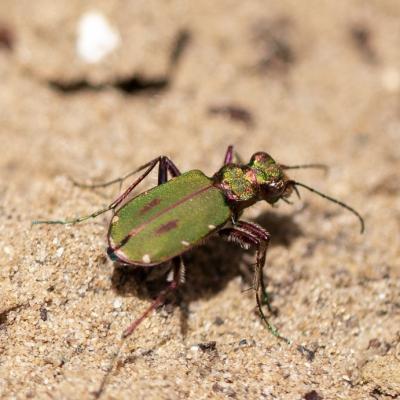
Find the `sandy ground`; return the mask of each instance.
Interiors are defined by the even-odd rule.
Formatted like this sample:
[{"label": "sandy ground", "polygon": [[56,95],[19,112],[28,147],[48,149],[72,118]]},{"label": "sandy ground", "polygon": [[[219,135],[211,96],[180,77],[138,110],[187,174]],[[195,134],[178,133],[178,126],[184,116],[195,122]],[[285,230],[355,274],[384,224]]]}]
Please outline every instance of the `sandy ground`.
[{"label": "sandy ground", "polygon": [[[220,167],[227,144],[234,144],[244,159],[262,149],[284,164],[323,162],[332,168],[327,176],[318,171],[297,171],[293,177],[351,204],[366,218],[366,233],[360,236],[357,221],[349,212],[302,190],[302,199],[274,208],[258,203],[243,216],[262,225],[272,233],[266,276],[277,314],[270,319],[288,337],[307,348],[308,352],[282,343],[269,334],[257,316],[253,294],[248,290],[253,254],[217,239],[186,255],[187,283],[127,340],[102,395],[102,399],[390,399],[400,397],[400,194],[400,5],[398,0],[217,1],[47,1],[1,0],[0,5],[0,177],[0,397],[6,399],[90,399],[98,388],[117,349],[122,330],[144,310],[165,283],[164,276],[148,282],[140,272],[118,267],[105,257],[106,215],[78,226],[31,226],[32,219],[74,216],[90,212],[109,203],[119,188],[91,191],[74,187],[68,177],[86,181],[114,178],[160,154],[169,155],[183,171],[198,168],[211,175]],[[88,64],[78,57],[75,48],[77,23],[84,12],[100,11],[120,35],[120,45],[99,63]],[[146,182],[148,187],[155,184],[154,176]]]}]

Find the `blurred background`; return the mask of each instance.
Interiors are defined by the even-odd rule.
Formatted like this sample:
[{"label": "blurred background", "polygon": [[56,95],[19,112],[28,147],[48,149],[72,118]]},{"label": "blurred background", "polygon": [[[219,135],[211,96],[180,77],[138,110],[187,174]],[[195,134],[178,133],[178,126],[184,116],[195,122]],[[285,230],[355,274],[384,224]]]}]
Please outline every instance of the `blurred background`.
[{"label": "blurred background", "polygon": [[[221,165],[226,147],[232,143],[245,161],[256,151],[267,151],[281,164],[324,163],[331,167],[327,177],[317,171],[295,171],[293,177],[353,205],[366,219],[366,234],[359,236],[357,221],[351,214],[307,192],[300,201],[273,209],[258,204],[244,216],[261,224],[273,234],[267,275],[278,313],[273,320],[287,336],[314,349],[312,361],[293,349],[287,349],[266,333],[255,313],[252,293],[243,293],[247,255],[226,243],[211,244],[189,255],[188,281],[173,308],[154,315],[128,344],[119,369],[112,378],[104,398],[294,398],[362,398],[400,395],[399,327],[400,127],[400,5],[397,0],[219,1],[156,1],[0,0],[0,284],[0,395],[4,398],[89,398],[100,382],[121,331],[152,299],[134,278],[117,271],[104,256],[107,217],[77,227],[29,227],[32,219],[75,216],[108,204],[119,188],[93,192],[73,187],[68,176],[83,181],[112,179],[164,153],[183,171],[197,168],[211,176]],[[216,341],[217,350],[207,351],[197,345]]]}]

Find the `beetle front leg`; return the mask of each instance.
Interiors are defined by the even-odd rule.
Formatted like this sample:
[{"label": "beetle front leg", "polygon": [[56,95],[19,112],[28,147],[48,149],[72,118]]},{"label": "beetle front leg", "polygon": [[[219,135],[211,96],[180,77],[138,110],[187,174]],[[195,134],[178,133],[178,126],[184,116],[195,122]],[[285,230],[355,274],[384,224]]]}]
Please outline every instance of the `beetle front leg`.
[{"label": "beetle front leg", "polygon": [[[267,250],[270,239],[270,234],[265,229],[258,225],[253,223],[241,221],[238,221],[233,227],[221,230],[220,235],[240,245],[244,248],[255,247],[256,249],[256,264],[253,287],[256,294],[256,300],[260,316],[266,325],[268,329],[272,334],[290,344],[290,341],[279,333],[278,329],[268,321],[262,309],[263,297],[266,293],[263,277],[263,268],[265,264]],[[266,299],[269,310],[270,310],[268,296]]]},{"label": "beetle front leg", "polygon": [[224,159],[223,165],[227,165],[231,163],[232,163],[233,159],[233,146],[231,145],[229,145],[226,151],[226,153]]},{"label": "beetle front leg", "polygon": [[233,145],[229,145],[226,151],[223,164],[224,166],[229,164],[233,163],[233,161],[234,155],[239,164],[243,164],[243,161],[239,154],[235,151]]},{"label": "beetle front leg", "polygon": [[[270,234],[263,228],[259,225],[254,223],[245,222],[247,228],[262,239],[257,250],[257,256],[256,269],[254,277],[254,288],[260,291],[261,295],[262,303],[266,305],[270,313],[274,313],[273,312],[270,301],[268,292],[265,285],[265,281],[263,272],[263,268],[265,265],[266,259],[266,255],[268,248],[270,240]],[[257,266],[261,266],[260,268]]]},{"label": "beetle front leg", "polygon": [[265,264],[266,254],[271,235],[262,227],[254,223],[240,221],[236,219],[234,223],[234,227],[221,231],[222,236],[227,236],[228,240],[236,242],[246,249],[252,246],[257,248],[257,261],[256,266],[261,265],[254,275],[253,289],[259,288],[264,299],[263,303],[265,303],[270,311],[272,311],[265,286],[263,275],[263,267]]}]

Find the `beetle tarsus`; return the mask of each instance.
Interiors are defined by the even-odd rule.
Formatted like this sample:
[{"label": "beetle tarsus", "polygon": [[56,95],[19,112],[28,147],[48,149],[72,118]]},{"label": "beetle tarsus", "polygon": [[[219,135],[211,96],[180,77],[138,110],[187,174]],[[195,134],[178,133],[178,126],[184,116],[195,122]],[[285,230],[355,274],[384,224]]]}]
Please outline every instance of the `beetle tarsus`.
[{"label": "beetle tarsus", "polygon": [[289,345],[291,345],[292,341],[286,337],[282,336],[278,329],[271,323],[269,321],[265,315],[262,309],[262,305],[261,300],[259,295],[259,291],[257,291],[256,294],[256,300],[261,320],[264,322],[267,328],[272,335],[285,342]]},{"label": "beetle tarsus", "polygon": [[89,215],[79,217],[74,219],[56,220],[38,220],[32,221],[32,225],[45,224],[52,224],[71,225],[76,224],[84,221],[90,219],[95,218],[99,215],[109,211],[113,208],[110,204],[110,206],[106,207],[95,212]]}]

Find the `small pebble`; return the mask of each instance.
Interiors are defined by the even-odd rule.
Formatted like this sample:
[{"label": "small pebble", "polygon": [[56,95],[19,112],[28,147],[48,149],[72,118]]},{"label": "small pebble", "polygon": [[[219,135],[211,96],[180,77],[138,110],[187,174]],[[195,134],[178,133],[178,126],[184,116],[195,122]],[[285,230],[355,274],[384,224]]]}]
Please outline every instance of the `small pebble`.
[{"label": "small pebble", "polygon": [[399,91],[400,89],[400,72],[397,68],[391,67],[389,67],[384,70],[383,71],[381,75],[381,82],[384,89],[388,92],[394,93]]},{"label": "small pebble", "polygon": [[56,253],[56,257],[59,258],[63,255],[64,249],[65,248],[61,247],[57,249]]},{"label": "small pebble", "polygon": [[10,256],[11,255],[13,254],[13,248],[10,246],[5,246],[3,249],[6,254]]},{"label": "small pebble", "polygon": [[122,304],[122,299],[120,298],[116,298],[113,303],[113,308],[116,309],[117,309],[121,308]]}]

